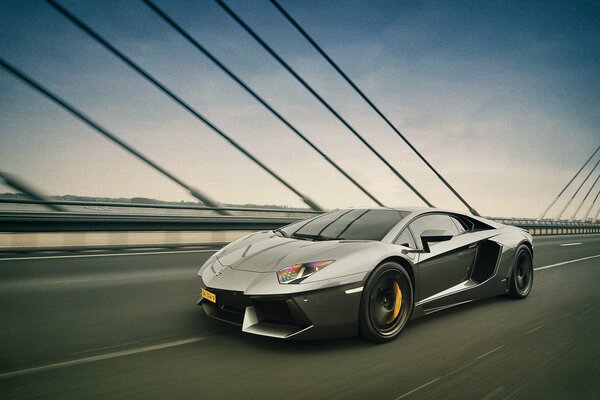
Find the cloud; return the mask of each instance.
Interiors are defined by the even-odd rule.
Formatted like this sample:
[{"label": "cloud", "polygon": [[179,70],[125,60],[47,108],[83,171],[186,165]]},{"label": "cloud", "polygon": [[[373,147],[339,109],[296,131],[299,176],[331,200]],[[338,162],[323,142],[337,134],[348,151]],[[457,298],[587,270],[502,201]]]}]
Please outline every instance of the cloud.
[{"label": "cloud", "polygon": [[[378,2],[349,2],[341,9],[325,3],[284,2],[291,12],[414,144],[475,207],[487,215],[536,216],[597,146],[599,115],[598,42],[586,5],[566,12],[564,3],[541,8],[532,3],[500,5]],[[5,2],[0,22],[8,28],[0,40],[0,48],[5,56],[183,179],[222,202],[303,205],[296,196],[129,69],[43,3],[25,7],[19,2]],[[370,204],[368,199],[322,159],[140,3],[107,2],[101,5],[67,1],[66,5],[287,180],[328,208]],[[0,75],[1,168],[21,174],[50,193],[108,196],[141,196],[172,200],[189,199],[184,191],[100,137],[6,74]],[[213,4],[165,3],[161,5],[332,158],[387,205],[419,205],[419,200],[363,145]],[[235,7],[365,138],[438,207],[463,208],[447,189],[267,2],[263,5],[236,2]]]}]

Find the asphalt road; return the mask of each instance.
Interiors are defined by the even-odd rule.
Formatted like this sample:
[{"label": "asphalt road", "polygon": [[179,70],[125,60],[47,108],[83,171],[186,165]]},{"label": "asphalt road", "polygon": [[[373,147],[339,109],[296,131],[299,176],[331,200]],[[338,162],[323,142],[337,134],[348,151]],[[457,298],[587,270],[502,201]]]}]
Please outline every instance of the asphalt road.
[{"label": "asphalt road", "polygon": [[196,271],[211,252],[98,254],[25,258],[0,256],[0,399],[235,399],[421,399],[597,399],[600,392],[600,236],[539,237],[535,239],[535,262],[536,272],[532,295],[522,302],[499,297],[466,304],[413,321],[395,342],[378,346],[357,338],[307,342],[289,342],[243,334],[233,327],[208,319],[195,304],[199,290]]}]

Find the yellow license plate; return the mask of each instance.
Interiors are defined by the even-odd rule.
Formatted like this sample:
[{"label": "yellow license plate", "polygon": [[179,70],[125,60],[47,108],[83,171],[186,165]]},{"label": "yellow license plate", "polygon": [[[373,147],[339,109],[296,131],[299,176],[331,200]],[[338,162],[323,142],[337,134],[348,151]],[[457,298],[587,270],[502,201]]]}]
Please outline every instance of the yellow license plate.
[{"label": "yellow license plate", "polygon": [[201,290],[201,296],[205,299],[214,303],[216,303],[216,295],[207,290],[203,288]]}]

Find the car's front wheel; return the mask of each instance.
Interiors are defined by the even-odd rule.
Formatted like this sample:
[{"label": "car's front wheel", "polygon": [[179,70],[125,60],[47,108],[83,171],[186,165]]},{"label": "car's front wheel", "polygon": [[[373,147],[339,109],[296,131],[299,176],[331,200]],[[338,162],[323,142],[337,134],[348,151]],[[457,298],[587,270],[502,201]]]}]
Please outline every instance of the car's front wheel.
[{"label": "car's front wheel", "polygon": [[413,288],[409,275],[401,265],[395,262],[385,262],[376,268],[366,282],[362,296],[359,314],[359,328],[362,336],[372,341],[381,343],[393,340],[402,330],[411,316],[413,305]]}]

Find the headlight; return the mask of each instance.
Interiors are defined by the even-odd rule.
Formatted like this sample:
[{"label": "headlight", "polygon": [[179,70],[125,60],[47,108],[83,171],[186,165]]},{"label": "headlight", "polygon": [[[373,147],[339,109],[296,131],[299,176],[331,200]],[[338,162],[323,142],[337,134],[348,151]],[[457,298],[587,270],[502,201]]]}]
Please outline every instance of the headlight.
[{"label": "headlight", "polygon": [[208,258],[201,267],[199,271],[198,270],[198,275],[202,275],[205,269],[211,265],[217,260],[217,255],[221,252],[219,251],[215,253]]},{"label": "headlight", "polygon": [[334,262],[336,260],[329,260],[325,261],[321,261],[297,264],[283,268],[277,272],[277,276],[279,283],[285,284],[294,283],[299,283],[306,278],[311,275]]}]

